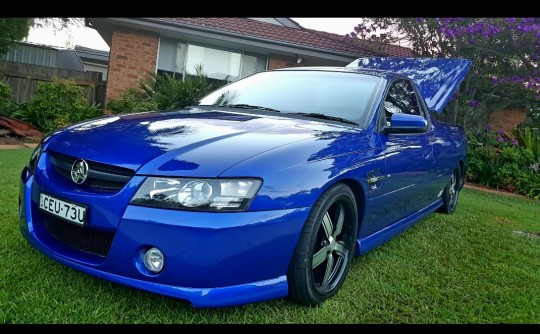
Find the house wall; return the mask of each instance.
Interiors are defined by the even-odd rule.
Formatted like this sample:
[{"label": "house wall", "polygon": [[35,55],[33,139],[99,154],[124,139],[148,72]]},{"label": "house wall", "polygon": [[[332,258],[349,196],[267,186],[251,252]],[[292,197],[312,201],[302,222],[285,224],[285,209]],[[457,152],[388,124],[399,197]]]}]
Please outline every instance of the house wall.
[{"label": "house wall", "polygon": [[492,112],[489,119],[489,125],[491,129],[497,131],[501,130],[510,135],[514,127],[519,124],[526,120],[526,113],[525,109],[521,108],[509,108],[503,110]]},{"label": "house wall", "polygon": [[296,57],[285,56],[281,55],[273,54],[269,54],[268,63],[268,70],[289,67],[304,66],[304,64],[297,64],[296,61]]},{"label": "house wall", "polygon": [[115,27],[112,33],[112,41],[110,51],[109,67],[107,81],[107,86],[106,101],[117,97],[130,88],[137,86],[140,81],[149,73],[155,73],[159,40],[159,34],[156,33]]},{"label": "house wall", "polygon": [[[106,103],[112,98],[116,98],[130,88],[135,87],[148,73],[156,73],[159,39],[159,34],[141,30],[137,30],[120,27],[114,27],[112,34],[112,41],[110,51],[108,74],[106,78],[107,82]],[[268,70],[289,67],[293,67],[306,66],[305,62],[298,65],[296,56],[289,56],[274,54],[268,54]]]}]

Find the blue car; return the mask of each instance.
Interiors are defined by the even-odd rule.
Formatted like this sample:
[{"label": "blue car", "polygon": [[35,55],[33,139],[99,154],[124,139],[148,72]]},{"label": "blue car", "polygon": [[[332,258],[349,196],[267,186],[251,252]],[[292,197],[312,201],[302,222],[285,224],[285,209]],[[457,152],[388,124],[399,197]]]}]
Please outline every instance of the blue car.
[{"label": "blue car", "polygon": [[316,306],[336,294],[346,278],[353,258],[372,250],[435,211],[453,214],[465,179],[467,140],[463,128],[434,120],[433,113],[442,111],[471,67],[469,59],[393,58],[360,58],[345,67],[302,67],[259,72],[223,87],[200,99],[197,104],[180,110],[107,116],[63,128],[47,136],[33,153],[27,166],[22,171],[19,196],[20,230],[25,239],[41,253],[62,264],[100,278],[150,292],[187,300],[195,307],[225,307],[287,297],[298,304]]}]

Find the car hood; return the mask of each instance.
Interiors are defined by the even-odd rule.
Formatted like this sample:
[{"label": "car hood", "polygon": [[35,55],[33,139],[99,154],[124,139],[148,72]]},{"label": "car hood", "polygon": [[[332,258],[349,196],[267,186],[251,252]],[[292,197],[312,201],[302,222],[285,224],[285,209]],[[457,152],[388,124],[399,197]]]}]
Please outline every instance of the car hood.
[{"label": "car hood", "polygon": [[347,67],[373,69],[395,73],[406,76],[415,82],[419,89],[421,94],[426,102],[429,110],[435,110],[440,113],[448,103],[464,78],[465,78],[472,64],[470,60],[466,59],[424,58],[378,58],[360,58],[347,65]]},{"label": "car hood", "polygon": [[296,142],[310,139],[314,140],[323,131],[347,131],[349,127],[287,117],[218,110],[208,110],[197,108],[189,108],[178,111],[164,112],[153,112],[105,117],[71,126],[54,134],[45,144],[44,149],[102,163],[115,165],[131,169],[142,175],[177,175],[180,170],[183,176],[215,177],[231,166],[264,152]]}]

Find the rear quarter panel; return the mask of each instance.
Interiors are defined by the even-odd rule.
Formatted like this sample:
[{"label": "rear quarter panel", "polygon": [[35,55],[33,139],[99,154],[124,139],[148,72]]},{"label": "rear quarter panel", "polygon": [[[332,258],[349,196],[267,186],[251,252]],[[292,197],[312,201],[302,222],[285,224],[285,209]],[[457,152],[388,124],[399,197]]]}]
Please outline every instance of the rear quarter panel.
[{"label": "rear quarter panel", "polygon": [[435,181],[444,186],[454,169],[459,166],[461,175],[460,187],[463,187],[463,181],[466,169],[467,145],[467,137],[464,128],[459,126],[437,121],[432,119],[433,129],[433,160],[432,171],[434,175]]}]

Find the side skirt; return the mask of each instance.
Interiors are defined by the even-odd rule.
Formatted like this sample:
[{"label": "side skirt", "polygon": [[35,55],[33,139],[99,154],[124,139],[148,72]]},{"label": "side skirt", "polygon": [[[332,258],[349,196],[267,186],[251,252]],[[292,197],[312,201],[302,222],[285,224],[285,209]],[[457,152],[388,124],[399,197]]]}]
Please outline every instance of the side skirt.
[{"label": "side skirt", "polygon": [[436,202],[420,210],[385,228],[363,238],[357,240],[357,245],[355,253],[355,256],[359,256],[364,254],[377,247],[401,233],[425,217],[433,212],[443,204],[442,198],[438,198]]}]

